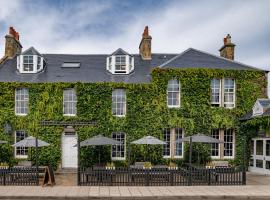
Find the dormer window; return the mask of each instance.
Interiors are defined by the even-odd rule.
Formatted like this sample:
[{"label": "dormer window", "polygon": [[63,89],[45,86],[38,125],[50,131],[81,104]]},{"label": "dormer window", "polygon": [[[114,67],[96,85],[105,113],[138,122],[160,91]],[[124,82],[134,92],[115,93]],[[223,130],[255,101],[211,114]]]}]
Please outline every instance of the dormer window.
[{"label": "dormer window", "polygon": [[28,72],[32,72],[33,70],[33,64],[34,66],[33,60],[33,56],[30,56],[26,55],[24,56],[23,57],[23,71]]},{"label": "dormer window", "polygon": [[17,69],[18,69],[20,73],[37,73],[43,70],[45,63],[43,56],[36,50],[32,47],[22,53],[21,55],[18,55],[17,60]]},{"label": "dormer window", "polygon": [[107,70],[111,72],[113,74],[130,74],[134,69],[134,57],[123,50],[121,49],[116,50],[114,53],[107,57]]},{"label": "dormer window", "polygon": [[126,71],[126,55],[119,55],[115,56],[115,73],[123,73],[121,72],[125,73]]}]

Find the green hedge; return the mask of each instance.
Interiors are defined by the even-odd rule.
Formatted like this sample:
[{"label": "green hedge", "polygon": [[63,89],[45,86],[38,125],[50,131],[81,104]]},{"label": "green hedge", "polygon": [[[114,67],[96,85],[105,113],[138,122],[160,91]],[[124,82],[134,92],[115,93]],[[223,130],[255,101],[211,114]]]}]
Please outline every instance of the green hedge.
[{"label": "green hedge", "polygon": [[[221,70],[205,69],[163,69],[155,68],[152,72],[152,81],[148,84],[101,83],[5,83],[0,83],[0,139],[6,139],[13,143],[12,138],[4,134],[4,125],[7,121],[11,123],[14,130],[27,130],[30,135],[38,135],[42,139],[52,144],[50,147],[40,149],[40,165],[50,164],[55,167],[61,162],[61,135],[64,128],[59,126],[49,127],[47,126],[41,127],[39,123],[42,120],[71,121],[96,121],[98,125],[94,126],[74,127],[82,140],[101,133],[110,137],[112,132],[122,131],[127,133],[128,141],[134,140],[146,135],[153,135],[161,138],[164,128],[180,127],[185,129],[185,135],[196,133],[202,133],[209,134],[212,128],[236,128],[237,152],[236,162],[240,162],[241,156],[241,137],[246,134],[245,130],[241,130],[241,126],[238,119],[244,114],[251,109],[257,98],[261,97],[266,97],[265,90],[267,84],[264,72],[256,71]],[[221,78],[228,77],[236,78],[237,98],[236,108],[232,109],[218,108],[211,108],[210,103],[210,83],[212,78]],[[24,117],[15,116],[14,111],[14,90],[19,87],[26,87],[30,88],[30,113]],[[127,115],[123,118],[114,117],[111,113],[111,96],[113,88],[125,88],[127,96]],[[173,78],[179,79],[181,83],[181,108],[177,109],[167,109],[166,96],[167,81]],[[78,99],[77,110],[78,108],[77,117],[64,117],[62,111],[63,88],[76,88]],[[142,159],[146,156],[151,156],[153,162],[169,162],[161,158],[162,148],[156,147],[150,152],[143,147],[133,145],[131,157],[132,161]],[[81,160],[84,165],[88,165],[97,161],[97,149],[89,147],[87,148],[82,148]],[[104,147],[101,161],[105,162],[110,160],[110,147]],[[2,159],[9,160],[12,149],[6,145],[0,146],[8,152]],[[126,165],[127,161],[117,163],[120,165]],[[198,147],[199,152],[205,147]],[[189,146],[185,144],[185,149]]]}]

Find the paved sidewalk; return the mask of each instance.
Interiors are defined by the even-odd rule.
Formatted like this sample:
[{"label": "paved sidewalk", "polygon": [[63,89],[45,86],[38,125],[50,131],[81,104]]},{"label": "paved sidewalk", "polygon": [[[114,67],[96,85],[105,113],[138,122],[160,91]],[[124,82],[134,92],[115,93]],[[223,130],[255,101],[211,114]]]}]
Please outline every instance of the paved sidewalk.
[{"label": "paved sidewalk", "polygon": [[189,186],[149,187],[98,187],[58,186],[52,187],[30,186],[0,186],[0,199],[18,199],[22,200],[29,199],[100,199],[169,199],[238,199],[270,199],[270,186],[257,185],[255,186]]}]

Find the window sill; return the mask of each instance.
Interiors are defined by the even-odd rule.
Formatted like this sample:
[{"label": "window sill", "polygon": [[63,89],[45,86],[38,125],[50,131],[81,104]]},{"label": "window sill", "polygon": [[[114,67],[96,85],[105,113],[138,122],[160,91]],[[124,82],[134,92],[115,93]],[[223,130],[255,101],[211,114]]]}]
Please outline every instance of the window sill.
[{"label": "window sill", "polygon": [[28,156],[26,155],[15,155],[14,157],[17,159],[27,159]]},{"label": "window sill", "polygon": [[222,159],[219,157],[221,156],[211,156],[211,159],[218,160]]},{"label": "window sill", "polygon": [[27,116],[29,114],[23,114],[15,113],[16,116]]},{"label": "window sill", "polygon": [[183,156],[175,156],[172,158],[177,159],[183,159]]},{"label": "window sill", "polygon": [[63,114],[63,116],[71,117],[75,117],[77,115],[75,114]]},{"label": "window sill", "polygon": [[121,117],[121,118],[126,116],[124,115],[112,115],[115,117]]},{"label": "window sill", "polygon": [[124,158],[120,157],[113,157],[115,158],[111,157],[111,160],[114,161],[122,161],[126,160],[125,156]]},{"label": "window sill", "polygon": [[167,105],[168,108],[180,108],[182,106],[178,105],[180,106],[171,106]]},{"label": "window sill", "polygon": [[223,159],[230,159],[230,160],[235,158],[233,157],[235,156],[224,156]]},{"label": "window sill", "polygon": [[171,156],[163,156],[164,159],[171,159]]}]

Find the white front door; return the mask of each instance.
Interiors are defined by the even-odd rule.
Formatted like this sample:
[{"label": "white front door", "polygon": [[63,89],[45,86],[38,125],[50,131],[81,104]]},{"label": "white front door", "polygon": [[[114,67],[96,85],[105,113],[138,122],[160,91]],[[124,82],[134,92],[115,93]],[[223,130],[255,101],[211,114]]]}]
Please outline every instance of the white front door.
[{"label": "white front door", "polygon": [[252,140],[252,156],[250,162],[250,171],[267,174],[270,174],[270,138],[257,138]]},{"label": "white front door", "polygon": [[78,166],[78,157],[77,159],[78,154],[77,147],[75,147],[73,146],[77,144],[77,136],[76,134],[70,135],[66,135],[65,132],[62,136],[62,168],[77,168]]}]

